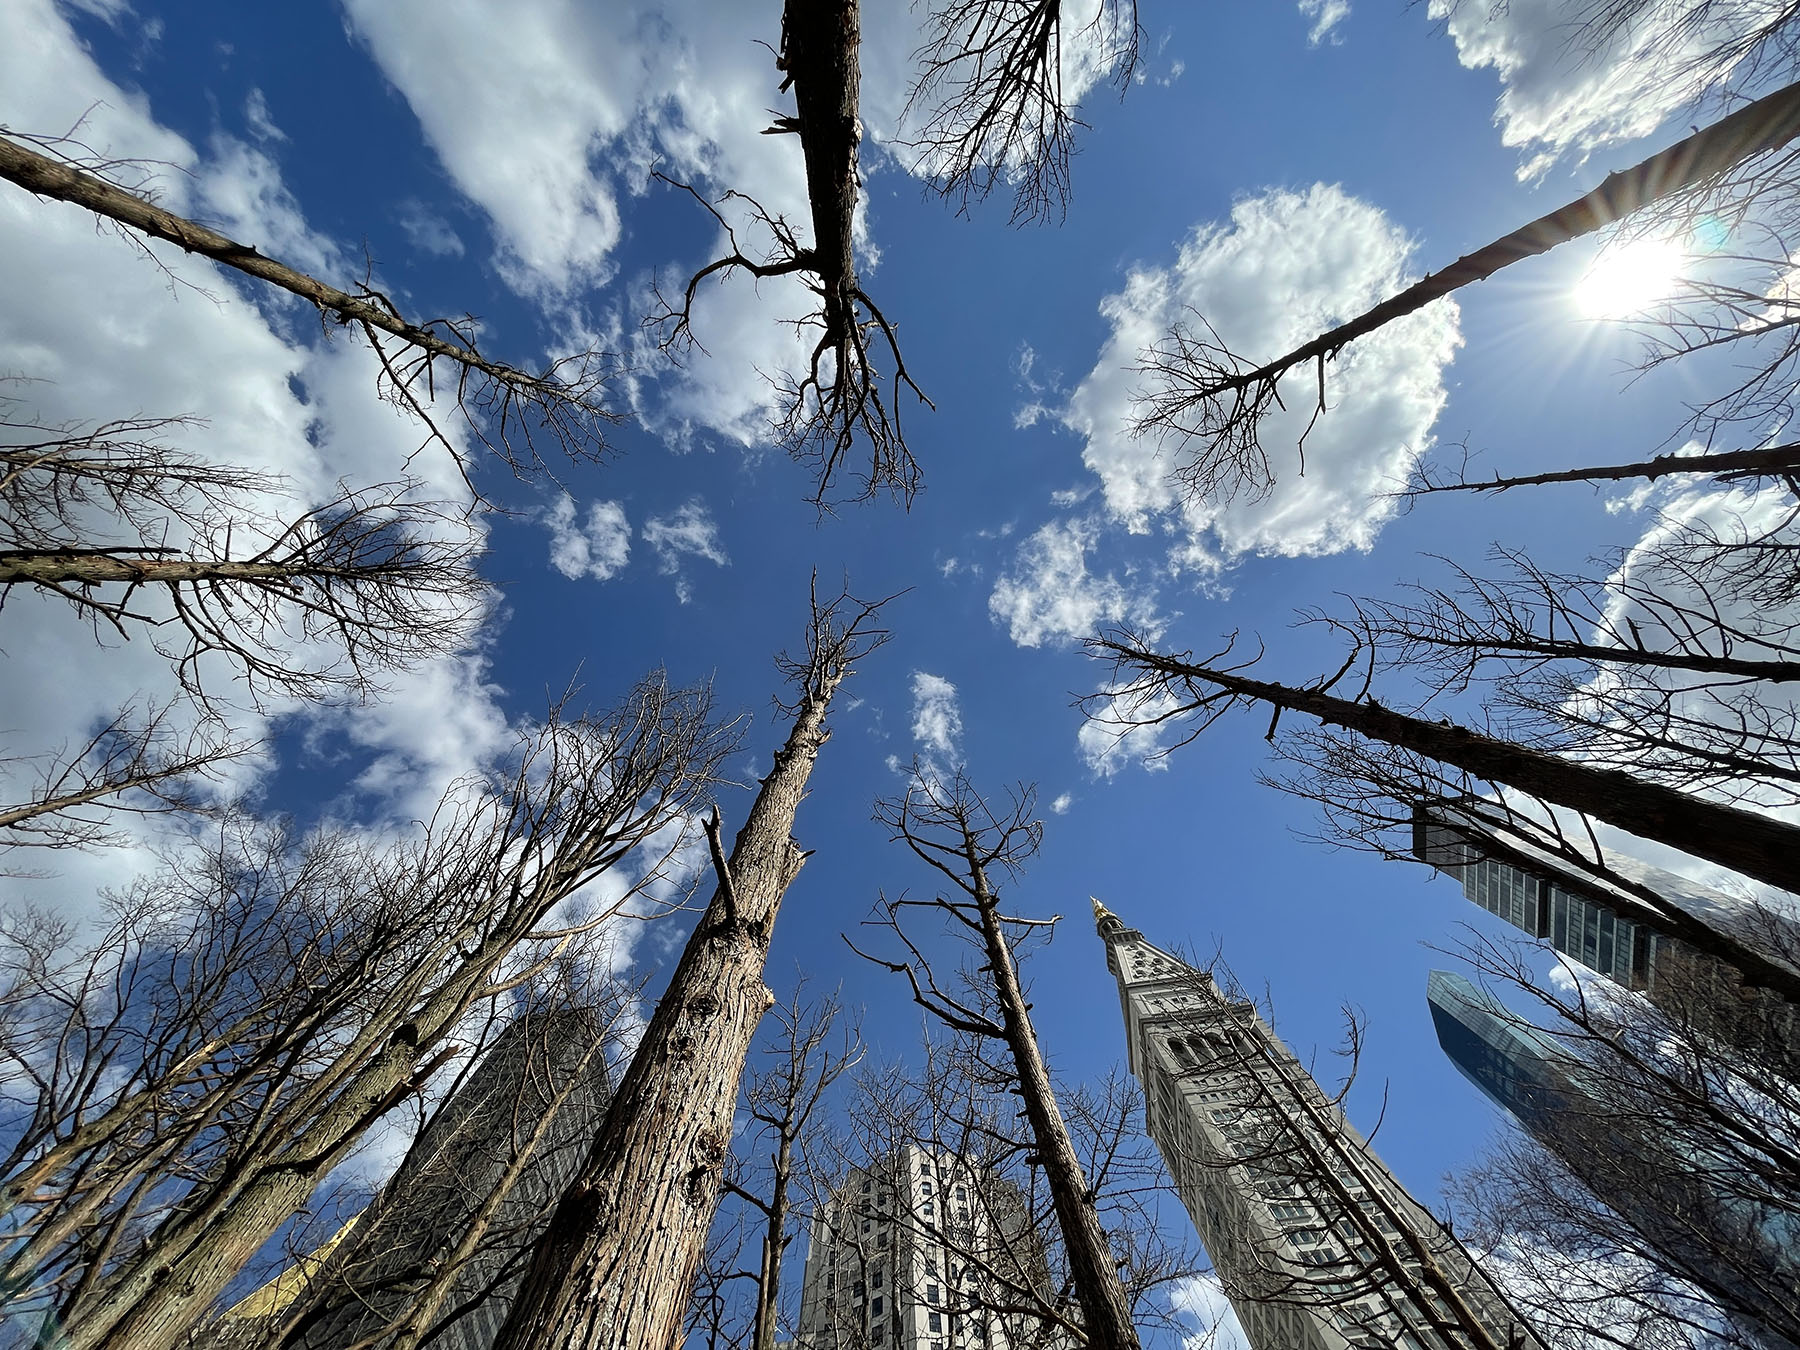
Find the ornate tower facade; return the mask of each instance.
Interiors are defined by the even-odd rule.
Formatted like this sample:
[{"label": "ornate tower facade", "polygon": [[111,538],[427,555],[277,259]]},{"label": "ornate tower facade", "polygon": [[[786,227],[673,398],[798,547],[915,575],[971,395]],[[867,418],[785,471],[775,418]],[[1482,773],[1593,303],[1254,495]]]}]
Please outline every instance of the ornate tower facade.
[{"label": "ornate tower facade", "polygon": [[1404,1347],[1408,1350],[1542,1350],[1542,1345],[1456,1239],[1410,1196],[1251,1004],[1223,993],[1209,975],[1155,946],[1095,900],[1097,927],[1120,992],[1132,1070],[1144,1088],[1147,1130],[1157,1144],[1254,1350],[1346,1350],[1351,1347]]}]

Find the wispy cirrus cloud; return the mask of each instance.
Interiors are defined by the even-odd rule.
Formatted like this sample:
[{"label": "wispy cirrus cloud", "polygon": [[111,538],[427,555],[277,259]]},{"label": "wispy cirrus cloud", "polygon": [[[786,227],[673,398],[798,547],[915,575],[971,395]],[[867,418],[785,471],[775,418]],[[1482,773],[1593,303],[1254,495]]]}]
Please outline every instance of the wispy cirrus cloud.
[{"label": "wispy cirrus cloud", "polygon": [[684,569],[685,559],[696,558],[720,566],[729,565],[729,559],[719,539],[717,526],[706,503],[695,497],[667,515],[650,517],[642,529],[643,538],[657,554],[661,572],[676,577],[676,589],[679,602],[685,604],[692,600],[692,587]]}]

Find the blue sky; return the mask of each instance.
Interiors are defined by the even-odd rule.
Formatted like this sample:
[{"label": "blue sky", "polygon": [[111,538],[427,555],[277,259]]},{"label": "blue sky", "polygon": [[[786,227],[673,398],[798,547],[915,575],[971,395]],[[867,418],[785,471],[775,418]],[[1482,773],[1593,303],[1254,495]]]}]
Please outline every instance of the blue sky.
[{"label": "blue sky", "polygon": [[[405,830],[455,775],[476,768],[572,680],[601,702],[659,663],[755,716],[741,777],[765,768],[780,735],[771,654],[798,637],[810,572],[893,602],[893,641],[854,677],[797,828],[814,855],[787,899],[770,968],[778,990],[797,967],[867,1002],[866,1032],[883,1054],[904,1054],[917,1023],[899,988],[859,969],[838,938],[886,890],[930,885],[869,818],[927,732],[982,785],[1035,781],[1048,814],[1043,852],[1015,891],[1020,909],[1068,916],[1058,940],[1033,963],[1040,1033],[1059,1070],[1073,1079],[1097,1073],[1123,1053],[1115,994],[1086,910],[1092,892],[1162,945],[1222,951],[1302,1055],[1335,1042],[1341,1004],[1366,1013],[1370,1036],[1353,1112],[1365,1128],[1388,1091],[1378,1150],[1426,1200],[1493,1126],[1493,1112],[1438,1054],[1424,1003],[1425,972],[1477,912],[1423,869],[1320,848],[1309,807],[1258,785],[1261,722],[1234,720],[1165,762],[1106,753],[1071,702],[1104,678],[1077,645],[1095,627],[1126,621],[1198,650],[1235,628],[1269,642],[1268,670],[1299,679],[1324,663],[1316,636],[1289,630],[1295,609],[1439,575],[1441,554],[1476,568],[1496,540],[1560,567],[1636,540],[1651,517],[1580,488],[1395,511],[1379,494],[1418,455],[1462,440],[1510,468],[1639,457],[1674,431],[1692,370],[1629,381],[1630,336],[1581,317],[1568,298],[1592,251],[1583,245],[1531,263],[1374,338],[1333,371],[1333,412],[1270,499],[1202,512],[1179,506],[1149,445],[1124,433],[1136,347],[1190,304],[1265,357],[1567,198],[1658,144],[1657,124],[1686,94],[1569,58],[1553,0],[1454,10],[1393,0],[1189,7],[1145,2],[1141,79],[1087,91],[1067,219],[1014,230],[999,198],[956,217],[887,150],[917,35],[907,6],[865,4],[864,276],[937,410],[906,409],[926,488],[908,513],[882,501],[817,515],[804,472],[769,442],[766,371],[791,358],[792,290],[740,277],[704,293],[694,329],[709,353],[670,367],[639,330],[650,278],[679,279],[712,256],[717,230],[691,200],[645,179],[658,166],[714,197],[735,188],[804,220],[802,165],[792,139],[758,135],[776,103],[778,4],[372,1],[306,6],[0,0],[0,122],[17,132],[69,132],[109,155],[169,161],[163,199],[310,271],[375,280],[414,314],[476,313],[490,349],[523,365],[596,339],[637,359],[613,458],[527,483],[484,470],[493,615],[474,650],[403,677],[378,706],[243,712],[276,746],[239,778],[268,808]],[[197,449],[318,483],[418,473],[453,496],[456,476],[373,391],[365,356],[295,307],[158,248],[166,272],[77,213],[0,188],[0,370],[30,376],[46,417],[197,413]],[[141,649],[99,657],[74,616],[10,599],[2,679],[17,745],[52,748],[161,676]],[[133,849],[63,862],[56,877],[13,882],[15,895],[78,909],[144,861]],[[634,956],[652,968],[673,949],[677,923],[643,931]],[[726,823],[741,823],[748,793],[725,794]]]}]

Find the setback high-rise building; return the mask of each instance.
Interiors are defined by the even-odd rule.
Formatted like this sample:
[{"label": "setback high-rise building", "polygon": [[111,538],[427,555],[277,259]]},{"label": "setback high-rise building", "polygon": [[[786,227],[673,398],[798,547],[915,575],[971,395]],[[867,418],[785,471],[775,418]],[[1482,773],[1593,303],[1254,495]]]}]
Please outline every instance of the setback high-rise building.
[{"label": "setback high-rise building", "polygon": [[1800,972],[1800,925],[1772,911],[1734,898],[1623,855],[1606,851],[1599,866],[1588,868],[1537,843],[1512,817],[1490,800],[1471,798],[1418,802],[1413,815],[1413,853],[1422,861],[1459,879],[1468,900],[1623,988],[1643,992],[1683,1027],[1800,1067],[1800,1022],[1793,1007],[1767,991],[1747,990],[1733,968],[1666,933],[1667,911],[1676,911],[1738,939],[1764,957]]},{"label": "setback high-rise building", "polygon": [[1543,1031],[1527,1024],[1467,978],[1442,970],[1429,973],[1428,1002],[1440,1045],[1457,1070],[1551,1152],[1674,1271],[1718,1300],[1750,1336],[1772,1349],[1793,1344],[1762,1325],[1754,1315],[1770,1301],[1800,1288],[1800,1216],[1750,1199],[1762,1189],[1739,1149],[1701,1150],[1685,1146],[1666,1129],[1646,1127],[1659,1114],[1640,1105],[1621,1110],[1603,1074]]},{"label": "setback high-rise building", "polygon": [[811,1221],[795,1350],[1008,1350],[1023,1344],[1054,1350],[1065,1341],[1044,1338],[1038,1320],[1020,1312],[1020,1289],[1053,1300],[1042,1237],[1032,1229],[1028,1209],[1017,1187],[951,1152],[908,1144],[870,1168],[853,1170]]},{"label": "setback high-rise building", "polygon": [[1448,1230],[1410,1196],[1249,1002],[1226,996],[1208,975],[1153,945],[1095,900],[1096,921],[1121,996],[1131,1068],[1144,1089],[1147,1131],[1158,1145],[1253,1350],[1343,1350],[1347,1347],[1403,1347],[1407,1350],[1542,1350],[1541,1343]]}]

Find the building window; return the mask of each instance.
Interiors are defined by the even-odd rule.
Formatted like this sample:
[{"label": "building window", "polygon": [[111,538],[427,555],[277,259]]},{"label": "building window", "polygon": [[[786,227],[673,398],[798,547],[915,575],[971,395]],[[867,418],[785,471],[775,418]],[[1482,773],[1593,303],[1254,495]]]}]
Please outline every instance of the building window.
[{"label": "building window", "polygon": [[872,1187],[872,1181],[866,1178],[861,1182],[861,1192],[865,1195],[870,1194]]},{"label": "building window", "polygon": [[934,1283],[928,1284],[926,1294],[926,1302],[931,1305],[937,1305],[940,1301],[940,1286]]},{"label": "building window", "polygon": [[966,1204],[968,1200],[967,1190],[966,1186],[958,1185],[955,1189],[955,1198],[958,1203]]},{"label": "building window", "polygon": [[934,1218],[934,1202],[928,1200],[924,1202],[921,1207],[921,1211],[922,1217],[928,1220]]},{"label": "building window", "polygon": [[871,1315],[876,1318],[880,1318],[883,1311],[883,1300],[881,1296],[877,1295],[871,1302]]},{"label": "building window", "polygon": [[941,1332],[942,1328],[942,1316],[939,1312],[933,1311],[928,1314],[928,1330],[932,1332]]},{"label": "building window", "polygon": [[933,1193],[933,1183],[929,1180],[920,1182],[920,1192],[923,1197],[930,1197]]}]

